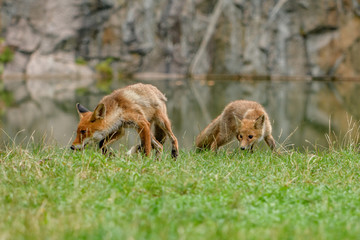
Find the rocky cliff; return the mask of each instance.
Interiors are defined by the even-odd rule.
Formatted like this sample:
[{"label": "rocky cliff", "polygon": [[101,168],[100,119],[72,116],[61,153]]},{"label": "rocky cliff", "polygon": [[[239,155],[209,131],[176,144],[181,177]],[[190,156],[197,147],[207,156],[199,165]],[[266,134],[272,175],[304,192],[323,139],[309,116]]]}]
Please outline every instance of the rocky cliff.
[{"label": "rocky cliff", "polygon": [[1,35],[5,40],[5,44],[14,50],[14,59],[6,64],[4,74],[25,74],[29,76],[50,75],[89,76],[95,71],[95,66],[106,59],[116,73],[144,73],[149,72],[187,74],[236,74],[255,75],[320,76],[355,77],[360,75],[360,0],[354,0],[165,0],[25,0],[0,0],[0,21]]}]

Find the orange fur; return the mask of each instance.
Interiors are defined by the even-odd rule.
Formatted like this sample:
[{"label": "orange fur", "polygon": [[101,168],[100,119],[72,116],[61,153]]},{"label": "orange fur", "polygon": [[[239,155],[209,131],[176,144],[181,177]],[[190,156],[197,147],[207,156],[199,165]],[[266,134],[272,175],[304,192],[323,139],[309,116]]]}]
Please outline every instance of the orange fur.
[{"label": "orange fur", "polygon": [[[88,142],[92,141],[99,142],[99,146],[106,154],[106,146],[124,135],[124,128],[135,127],[141,139],[141,145],[134,147],[135,151],[143,149],[148,157],[152,146],[159,152],[162,151],[162,145],[167,135],[171,139],[172,145],[172,155],[175,159],[178,155],[178,143],[176,138],[171,129],[171,124],[167,115],[167,111],[165,103],[167,99],[157,88],[149,84],[143,84],[139,83],[116,90],[109,95],[103,98],[92,113],[78,103],[77,108],[80,117],[80,121],[78,125],[76,137],[71,147],[73,149],[82,149]],[[151,124],[155,124],[155,138],[151,132]]]},{"label": "orange fur", "polygon": [[268,146],[273,150],[275,146],[275,142],[271,134],[272,128],[267,114],[263,107],[257,102],[242,100],[238,100],[227,105],[221,114],[210,123],[196,138],[196,147],[201,150],[206,149],[216,150],[223,145],[231,141],[235,137],[237,138],[240,144],[240,148],[243,150],[248,149],[252,150],[255,144],[263,139],[264,139]]}]

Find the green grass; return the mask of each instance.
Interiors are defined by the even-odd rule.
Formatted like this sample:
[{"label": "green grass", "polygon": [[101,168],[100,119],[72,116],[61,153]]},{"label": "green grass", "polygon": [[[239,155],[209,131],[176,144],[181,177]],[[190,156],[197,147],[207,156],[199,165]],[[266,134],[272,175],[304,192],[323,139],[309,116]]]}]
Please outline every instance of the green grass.
[{"label": "green grass", "polygon": [[290,152],[279,156],[273,155],[268,151],[258,150],[253,154],[235,152],[226,154],[223,150],[216,154],[208,152],[202,153],[183,151],[176,162],[172,161],[168,151],[161,157],[161,161],[140,156],[125,156],[123,149],[116,153],[116,157],[108,158],[91,149],[75,153],[67,149],[51,146],[30,146],[25,148],[11,147],[0,153],[0,239],[307,239],[360,239],[360,158],[358,153],[351,149],[320,152],[316,155],[309,153]]}]

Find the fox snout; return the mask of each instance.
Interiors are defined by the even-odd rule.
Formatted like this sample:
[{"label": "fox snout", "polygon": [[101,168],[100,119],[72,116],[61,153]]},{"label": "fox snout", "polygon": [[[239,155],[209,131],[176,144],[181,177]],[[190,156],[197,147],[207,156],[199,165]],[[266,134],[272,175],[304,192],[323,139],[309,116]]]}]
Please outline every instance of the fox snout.
[{"label": "fox snout", "polygon": [[81,148],[74,146],[76,145],[71,145],[70,148],[72,150],[80,150]]},{"label": "fox snout", "polygon": [[248,142],[244,140],[243,140],[241,141],[240,142],[240,149],[243,150],[248,150],[253,148],[251,147],[255,144],[252,142]]},{"label": "fox snout", "polygon": [[74,144],[73,143],[70,147],[71,150],[82,150],[84,147],[85,146]]},{"label": "fox snout", "polygon": [[251,149],[251,146],[240,146],[241,151],[242,150],[246,150]]}]

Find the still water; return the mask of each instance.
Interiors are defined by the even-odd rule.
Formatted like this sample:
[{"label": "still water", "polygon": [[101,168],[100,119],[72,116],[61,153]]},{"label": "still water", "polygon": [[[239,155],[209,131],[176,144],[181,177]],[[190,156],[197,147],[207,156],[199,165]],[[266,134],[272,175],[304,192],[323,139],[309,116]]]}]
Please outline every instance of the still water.
[{"label": "still water", "polygon": [[[2,145],[14,142],[18,144],[25,144],[44,140],[49,143],[55,143],[60,146],[69,146],[74,137],[78,121],[78,115],[74,106],[78,102],[90,109],[94,109],[101,98],[115,89],[138,82],[151,83],[160,89],[168,99],[167,105],[169,118],[172,122],[174,134],[178,137],[180,148],[191,149],[196,136],[211,120],[221,113],[224,107],[233,100],[242,99],[254,100],[262,104],[268,112],[273,125],[273,135],[277,143],[302,149],[306,147],[313,148],[313,145],[329,147],[325,136],[330,130],[341,136],[349,130],[349,121],[356,122],[360,119],[360,82],[352,82],[264,81],[229,81],[225,80],[211,81],[200,81],[187,79],[138,81],[134,80],[118,80],[109,82],[92,80],[56,79],[35,79],[27,80],[5,79],[1,82],[1,91],[0,106],[1,112],[0,125],[1,129],[0,138]],[[131,145],[138,141],[134,129],[129,129],[129,134],[112,146],[115,150],[120,144]]]}]

